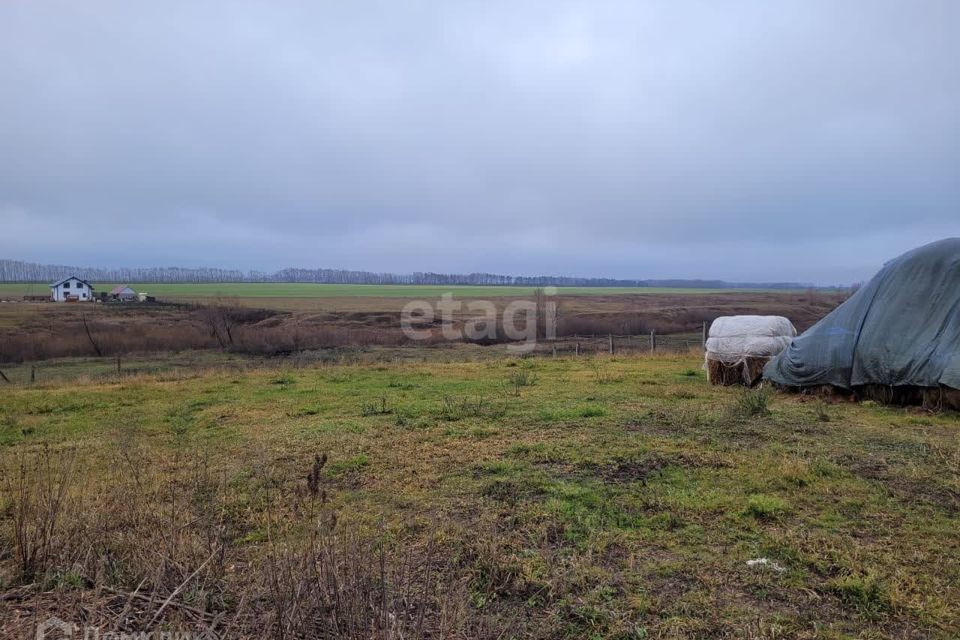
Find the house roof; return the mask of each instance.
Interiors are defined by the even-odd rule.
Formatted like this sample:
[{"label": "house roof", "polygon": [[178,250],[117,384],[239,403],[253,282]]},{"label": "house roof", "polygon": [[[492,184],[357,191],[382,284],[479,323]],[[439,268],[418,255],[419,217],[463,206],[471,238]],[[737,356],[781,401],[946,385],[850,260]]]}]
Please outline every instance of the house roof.
[{"label": "house roof", "polygon": [[118,285],[117,287],[113,288],[110,292],[111,295],[120,295],[124,293],[129,292],[135,294],[136,292],[131,288],[127,285]]},{"label": "house roof", "polygon": [[61,279],[49,285],[50,288],[54,288],[60,285],[69,280],[74,279],[87,285],[92,289],[94,288],[92,284],[78,277],[72,275]]}]

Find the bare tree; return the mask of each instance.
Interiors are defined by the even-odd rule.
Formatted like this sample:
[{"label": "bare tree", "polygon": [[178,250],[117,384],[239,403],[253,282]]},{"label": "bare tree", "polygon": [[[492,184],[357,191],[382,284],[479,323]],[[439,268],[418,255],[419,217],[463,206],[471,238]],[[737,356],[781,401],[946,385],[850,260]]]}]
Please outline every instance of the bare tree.
[{"label": "bare tree", "polygon": [[218,303],[201,307],[198,315],[210,330],[210,335],[216,339],[221,349],[225,349],[233,343],[233,337],[230,329],[231,323],[228,308],[218,301]]},{"label": "bare tree", "polygon": [[81,318],[84,329],[87,337],[94,350],[95,354],[99,357],[103,355],[100,347],[93,337],[87,322],[85,314],[81,314]]}]

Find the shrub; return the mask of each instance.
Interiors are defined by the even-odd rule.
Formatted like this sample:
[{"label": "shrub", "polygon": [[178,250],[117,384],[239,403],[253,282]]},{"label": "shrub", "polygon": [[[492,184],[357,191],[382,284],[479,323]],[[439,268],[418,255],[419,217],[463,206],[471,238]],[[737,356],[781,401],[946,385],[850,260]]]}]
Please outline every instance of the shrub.
[{"label": "shrub", "polygon": [[827,404],[822,399],[818,399],[814,406],[815,415],[818,421],[823,422],[830,422],[831,418],[827,410]]},{"label": "shrub", "polygon": [[514,388],[515,395],[519,395],[521,387],[531,386],[536,383],[536,375],[525,369],[514,371],[508,377],[509,384]]},{"label": "shrub", "polygon": [[483,396],[478,396],[475,400],[467,397],[463,398],[457,398],[448,396],[444,396],[438,417],[443,420],[452,422],[471,417],[482,417],[493,418],[502,415],[503,411],[502,409],[486,404]]},{"label": "shrub", "polygon": [[45,446],[30,460],[22,459],[17,473],[9,476],[3,488],[9,504],[9,513],[13,526],[14,538],[13,550],[22,576],[28,580],[43,575],[65,544],[63,521],[66,513],[75,507],[68,489],[74,482],[75,455],[71,452],[56,456]]},{"label": "shrub", "polygon": [[414,414],[408,409],[397,409],[394,413],[394,424],[399,427],[407,427],[411,422]]},{"label": "shrub", "polygon": [[766,389],[762,387],[756,390],[744,392],[737,400],[736,409],[736,413],[742,417],[755,417],[766,416],[770,414],[769,405],[769,393]]},{"label": "shrub", "polygon": [[295,379],[290,375],[288,374],[284,374],[270,381],[272,382],[270,383],[284,387],[295,383]]},{"label": "shrub", "polygon": [[596,379],[597,384],[608,384],[621,383],[625,380],[623,375],[618,375],[608,371],[604,371],[602,367],[602,360],[596,359],[591,359],[588,363]]},{"label": "shrub", "polygon": [[390,414],[393,411],[389,408],[386,396],[381,396],[373,400],[364,401],[361,405],[361,415],[365,417]]}]

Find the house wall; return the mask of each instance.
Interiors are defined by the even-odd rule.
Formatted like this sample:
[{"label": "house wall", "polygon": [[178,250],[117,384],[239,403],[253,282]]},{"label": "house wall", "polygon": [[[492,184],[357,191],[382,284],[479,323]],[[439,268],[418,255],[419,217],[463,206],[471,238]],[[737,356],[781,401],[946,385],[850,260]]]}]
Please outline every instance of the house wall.
[{"label": "house wall", "polygon": [[[93,299],[93,293],[92,289],[75,278],[71,278],[64,283],[59,284],[58,286],[51,289],[52,300],[60,302],[65,301],[68,295],[77,295],[81,301],[89,301]],[[70,289],[63,287],[68,281],[70,285]]]}]

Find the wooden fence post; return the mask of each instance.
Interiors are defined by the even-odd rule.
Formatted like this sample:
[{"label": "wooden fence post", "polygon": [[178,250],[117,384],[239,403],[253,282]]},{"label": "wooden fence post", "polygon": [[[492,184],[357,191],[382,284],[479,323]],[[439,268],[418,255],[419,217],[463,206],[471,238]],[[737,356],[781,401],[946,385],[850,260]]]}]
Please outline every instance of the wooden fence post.
[{"label": "wooden fence post", "polygon": [[609,354],[614,354],[614,342],[612,334],[608,334],[609,344]]},{"label": "wooden fence post", "polygon": [[34,383],[36,378],[35,373],[35,366],[33,365],[31,366],[30,377],[30,383]]},{"label": "wooden fence post", "polygon": [[575,355],[578,356],[580,355],[580,343],[578,340],[575,344]]},{"label": "wooden fence post", "polygon": [[702,347],[705,348],[707,339],[707,322],[703,320],[702,329]]},{"label": "wooden fence post", "polygon": [[121,374],[121,360],[120,356],[117,356],[116,361],[116,371],[118,375]]},{"label": "wooden fence post", "polygon": [[650,349],[651,353],[654,353],[656,349],[656,336],[655,329],[652,329],[650,333]]}]

